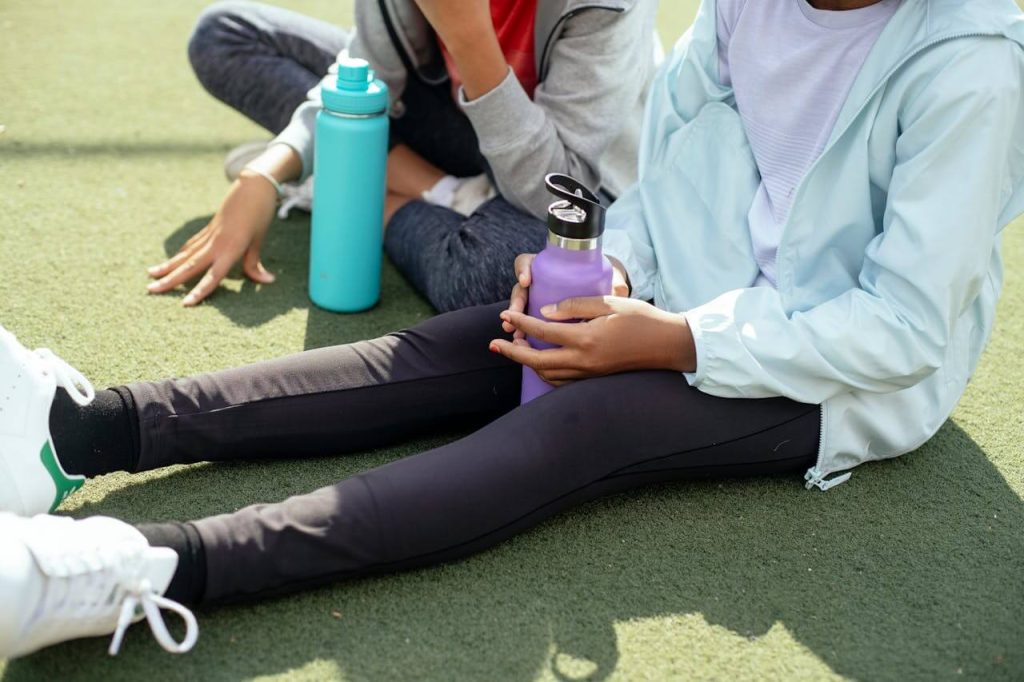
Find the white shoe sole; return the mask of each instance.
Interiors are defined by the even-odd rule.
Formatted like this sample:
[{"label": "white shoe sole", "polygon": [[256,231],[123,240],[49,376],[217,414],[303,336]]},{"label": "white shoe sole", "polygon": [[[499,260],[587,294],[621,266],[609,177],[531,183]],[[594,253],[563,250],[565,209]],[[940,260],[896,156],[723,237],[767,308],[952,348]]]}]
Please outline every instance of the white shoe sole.
[{"label": "white shoe sole", "polygon": [[[0,511],[9,511],[24,517],[51,511],[85,482],[85,476],[67,476],[55,457],[49,431],[50,411],[58,384],[56,362],[63,363],[52,356],[28,351],[12,335],[0,328],[0,414]],[[64,363],[65,371],[71,370]]]},{"label": "white shoe sole", "polygon": [[225,175],[230,182],[236,180],[242,170],[248,163],[262,154],[267,148],[269,143],[266,141],[253,141],[239,145],[228,152],[225,158],[224,165],[224,169]]}]

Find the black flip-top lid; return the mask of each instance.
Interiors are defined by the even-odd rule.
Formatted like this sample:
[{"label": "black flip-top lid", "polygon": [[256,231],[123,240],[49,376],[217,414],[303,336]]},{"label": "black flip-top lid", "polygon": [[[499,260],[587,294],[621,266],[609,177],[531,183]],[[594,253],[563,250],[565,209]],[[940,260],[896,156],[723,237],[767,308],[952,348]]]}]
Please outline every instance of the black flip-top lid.
[{"label": "black flip-top lid", "polygon": [[605,209],[596,194],[574,178],[563,174],[552,173],[545,176],[545,183],[548,191],[560,199],[549,206],[547,223],[550,231],[561,237],[569,239],[592,239],[602,236],[604,229]]}]

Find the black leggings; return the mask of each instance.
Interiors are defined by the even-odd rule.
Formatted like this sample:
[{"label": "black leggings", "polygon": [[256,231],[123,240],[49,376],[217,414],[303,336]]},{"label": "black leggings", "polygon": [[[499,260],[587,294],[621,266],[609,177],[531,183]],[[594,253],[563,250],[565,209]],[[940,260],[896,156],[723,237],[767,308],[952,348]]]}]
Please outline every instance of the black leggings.
[{"label": "black leggings", "polygon": [[518,407],[521,367],[488,351],[488,341],[501,335],[498,303],[437,316],[413,328],[370,341],[310,351],[254,365],[190,378],[128,385],[138,415],[139,471],[188,462],[291,455],[331,455],[385,445],[469,418],[490,422],[470,435],[449,444],[384,465],[307,494],[192,522],[205,548],[206,573],[204,601],[221,601],[292,590],[331,581],[436,564],[486,549],[576,504],[646,484],[696,477],[758,475],[802,469],[813,465],[819,438],[819,407],[783,399],[745,400],[714,398],[690,387],[682,375],[667,371],[641,371],[568,384],[522,407]]}]

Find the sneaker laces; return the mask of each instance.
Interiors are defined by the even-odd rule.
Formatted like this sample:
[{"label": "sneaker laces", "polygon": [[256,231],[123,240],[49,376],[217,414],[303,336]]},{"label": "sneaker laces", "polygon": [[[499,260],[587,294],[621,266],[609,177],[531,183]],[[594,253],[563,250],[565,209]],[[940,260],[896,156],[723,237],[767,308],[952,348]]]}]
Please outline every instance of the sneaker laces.
[{"label": "sneaker laces", "polygon": [[[44,603],[39,610],[43,613],[62,613],[75,620],[93,620],[102,617],[113,604],[122,599],[116,626],[108,652],[112,656],[119,652],[126,629],[140,617],[144,616],[157,642],[169,653],[185,653],[194,646],[198,638],[198,623],[193,613],[186,607],[157,593],[148,579],[141,579],[109,569],[123,561],[118,549],[99,549],[90,557],[66,557],[57,561],[69,569],[69,574],[54,582],[44,598]],[[167,629],[160,608],[177,613],[185,623],[185,635],[181,642],[176,641]]]},{"label": "sneaker laces", "polygon": [[35,350],[34,354],[44,362],[49,371],[53,372],[59,387],[63,387],[74,402],[81,406],[85,406],[91,403],[95,396],[95,390],[91,383],[76,369],[48,349],[44,348]]},{"label": "sneaker laces", "polygon": [[[198,623],[193,613],[186,607],[155,592],[149,580],[143,579],[136,588],[126,594],[108,652],[112,656],[118,653],[126,630],[135,621],[137,608],[141,606],[145,618],[155,639],[169,653],[185,653],[192,649],[198,638]],[[167,628],[160,610],[162,608],[177,613],[185,623],[186,631],[181,642],[176,641]]]}]

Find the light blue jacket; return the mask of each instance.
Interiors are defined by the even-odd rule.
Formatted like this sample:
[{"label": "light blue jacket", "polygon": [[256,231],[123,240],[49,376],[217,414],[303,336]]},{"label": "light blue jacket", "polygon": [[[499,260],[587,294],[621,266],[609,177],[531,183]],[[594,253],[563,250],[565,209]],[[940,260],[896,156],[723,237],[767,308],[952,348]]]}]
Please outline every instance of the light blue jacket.
[{"label": "light blue jacket", "polygon": [[902,455],[926,442],[952,413],[989,337],[1002,280],[999,232],[1024,209],[1024,21],[1013,0],[904,0],[869,55],[850,92],[827,147],[800,184],[778,248],[778,289],[752,287],[757,271],[746,218],[760,178],[730,89],[719,84],[714,0],[704,0],[695,22],[655,80],[647,108],[640,157],[640,181],[609,210],[605,252],[625,262],[637,298],[653,299],[660,308],[685,313],[697,343],[697,372],[687,377],[700,391],[727,398],[783,397],[823,406],[818,464],[807,473],[807,487],[829,488],[850,476],[827,477],[865,462]]}]

